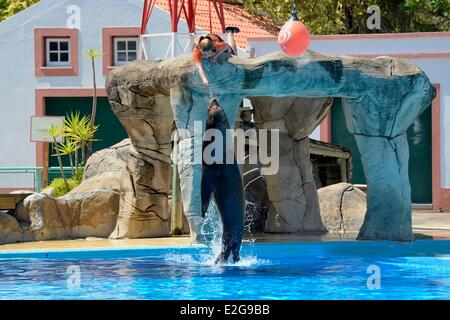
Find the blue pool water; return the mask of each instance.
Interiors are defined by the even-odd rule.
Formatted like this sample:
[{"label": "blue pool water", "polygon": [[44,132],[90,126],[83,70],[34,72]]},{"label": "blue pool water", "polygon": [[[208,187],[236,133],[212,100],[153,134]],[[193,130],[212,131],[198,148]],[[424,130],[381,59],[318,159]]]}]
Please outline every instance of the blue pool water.
[{"label": "blue pool water", "polygon": [[45,253],[33,252],[0,254],[0,299],[242,299],[450,299],[450,241],[433,241],[423,240],[408,244],[381,242],[337,242],[315,243],[243,244],[241,263],[237,265],[214,266],[211,249],[203,247],[152,248],[124,250],[65,251]]}]

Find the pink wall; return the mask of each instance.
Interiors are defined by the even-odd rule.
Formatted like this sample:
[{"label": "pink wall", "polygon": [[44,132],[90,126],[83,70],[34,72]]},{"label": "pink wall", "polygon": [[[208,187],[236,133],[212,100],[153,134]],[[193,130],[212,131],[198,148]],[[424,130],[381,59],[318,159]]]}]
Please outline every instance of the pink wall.
[{"label": "pink wall", "polygon": [[[78,29],[58,28],[35,28],[34,33],[35,66],[35,77],[52,76],[78,76],[79,70],[79,34]],[[46,68],[45,64],[46,56],[45,49],[46,47],[45,42],[47,38],[66,38],[70,38],[70,55],[71,67],[51,68]]]},{"label": "pink wall", "polygon": [[103,75],[106,76],[113,67],[114,56],[114,47],[113,45],[114,37],[139,37],[140,33],[140,27],[106,27],[102,29],[102,40],[103,62]]}]

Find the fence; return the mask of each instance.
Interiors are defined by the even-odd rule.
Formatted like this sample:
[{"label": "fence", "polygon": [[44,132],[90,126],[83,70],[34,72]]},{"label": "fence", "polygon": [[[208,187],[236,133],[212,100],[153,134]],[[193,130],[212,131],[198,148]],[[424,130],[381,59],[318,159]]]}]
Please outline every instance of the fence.
[{"label": "fence", "polygon": [[[138,57],[144,60],[159,60],[174,57],[181,55],[190,53],[194,46],[196,37],[208,34],[205,32],[199,32],[195,34],[189,33],[178,33],[171,32],[167,33],[162,33],[144,34],[140,36],[138,52],[139,52]],[[225,34],[217,34],[221,37],[225,38]]]},{"label": "fence", "polygon": [[[18,167],[16,168],[0,168],[0,193],[8,193],[15,190],[30,190],[38,192],[45,186],[42,185],[43,177],[43,167]],[[60,167],[50,167],[48,170],[48,185],[56,178],[61,178]],[[67,177],[71,177],[71,167],[64,167],[64,172]]]},{"label": "fence", "polygon": [[[143,56],[139,55],[145,60],[155,60],[168,58],[188,53],[192,50],[194,43],[194,34],[172,33],[159,33],[157,34],[147,34],[141,35],[139,45],[139,51]],[[157,49],[152,51],[152,47]],[[165,54],[163,53],[165,48]]]}]

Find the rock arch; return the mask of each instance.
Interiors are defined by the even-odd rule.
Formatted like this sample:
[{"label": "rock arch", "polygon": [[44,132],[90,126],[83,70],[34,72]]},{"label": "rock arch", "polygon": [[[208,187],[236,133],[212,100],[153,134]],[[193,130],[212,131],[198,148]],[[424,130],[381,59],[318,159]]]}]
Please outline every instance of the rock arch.
[{"label": "rock arch", "polygon": [[[408,147],[406,131],[413,121],[430,105],[435,93],[426,75],[414,64],[390,57],[360,58],[345,56],[328,56],[310,51],[298,59],[290,58],[280,52],[252,59],[229,58],[209,68],[208,74],[212,91],[224,108],[228,119],[235,119],[239,105],[244,97],[251,97],[261,118],[259,125],[268,127],[285,126],[286,143],[298,151],[296,155],[286,159],[282,171],[290,167],[301,180],[304,209],[300,201],[294,205],[307,221],[287,215],[289,225],[300,230],[318,230],[322,229],[318,208],[313,210],[316,192],[309,182],[310,167],[305,166],[305,138],[318,125],[328,109],[327,101],[331,97],[343,98],[347,129],[354,135],[360,150],[368,187],[367,212],[358,239],[412,241],[411,200],[408,173]],[[137,61],[111,72],[107,80],[107,90],[112,109],[125,128],[136,151],[124,172],[120,214],[114,237],[141,236],[156,236],[168,233],[167,196],[170,184],[170,133],[174,116],[177,128],[187,129],[188,133],[181,137],[178,167],[180,174],[184,210],[191,226],[191,237],[195,240],[200,222],[200,195],[201,167],[193,163],[194,128],[194,120],[205,121],[209,90],[201,83],[190,55],[157,63]],[[280,216],[290,211],[287,199],[277,199],[280,201]],[[121,229],[121,221],[132,221],[133,228]],[[267,114],[271,115],[272,119],[263,118]],[[276,192],[272,192],[272,198],[277,197]],[[307,213],[307,203],[312,211]]]}]

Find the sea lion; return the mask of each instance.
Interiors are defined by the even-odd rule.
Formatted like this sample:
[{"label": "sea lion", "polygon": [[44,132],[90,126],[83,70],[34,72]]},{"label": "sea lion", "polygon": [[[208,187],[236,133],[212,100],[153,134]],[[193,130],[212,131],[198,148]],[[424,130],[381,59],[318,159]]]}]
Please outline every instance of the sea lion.
[{"label": "sea lion", "polygon": [[[242,178],[233,153],[232,158],[232,163],[226,163],[226,130],[230,128],[225,113],[218,103],[214,98],[210,103],[208,109],[208,118],[205,129],[217,129],[222,133],[221,137],[223,140],[223,157],[221,163],[216,162],[208,164],[205,161],[205,153],[203,153],[202,181],[201,186],[202,210],[202,217],[206,214],[212,194],[218,208],[223,226],[222,246],[222,250],[215,263],[225,263],[228,259],[231,253],[235,263],[239,261],[240,249],[244,231],[244,194]],[[214,141],[203,141],[203,150],[212,143]]]}]

